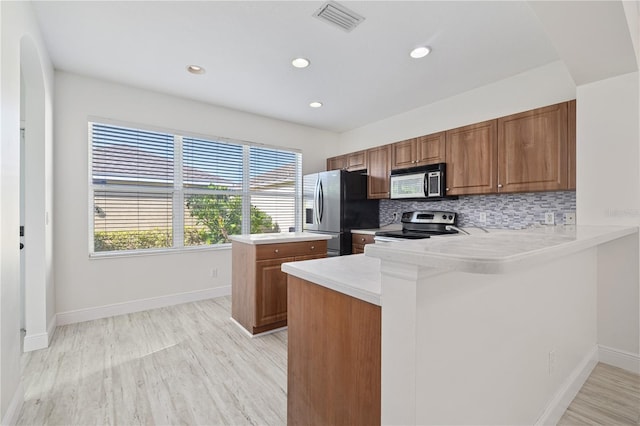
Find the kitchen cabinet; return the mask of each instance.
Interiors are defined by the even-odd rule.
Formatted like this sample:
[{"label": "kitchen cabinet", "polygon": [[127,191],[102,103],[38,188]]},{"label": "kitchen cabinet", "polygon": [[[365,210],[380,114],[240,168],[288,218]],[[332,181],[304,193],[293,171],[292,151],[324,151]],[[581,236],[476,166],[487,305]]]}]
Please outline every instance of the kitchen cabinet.
[{"label": "kitchen cabinet", "polygon": [[393,170],[430,164],[440,163],[446,161],[445,146],[445,132],[441,132],[435,134],[422,136],[392,144],[392,163],[391,168]]},{"label": "kitchen cabinet", "polygon": [[345,169],[346,171],[347,165],[347,156],[345,155],[340,155],[342,156],[338,156],[327,158],[326,163],[327,163],[326,168],[327,171],[334,170],[340,170]]},{"label": "kitchen cabinet", "polygon": [[367,170],[368,174],[367,191],[367,199],[384,199],[389,198],[390,178],[391,150],[391,144],[378,147],[367,150],[368,165]]},{"label": "kitchen cabinet", "polygon": [[576,100],[568,101],[568,116],[567,120],[568,126],[568,166],[568,190],[576,190]]},{"label": "kitchen cabinet", "polygon": [[236,241],[232,241],[232,318],[252,334],[256,334],[282,327],[287,325],[287,275],[281,271],[281,263],[321,258],[326,257],[327,249],[326,239],[309,241],[266,244],[249,244]]},{"label": "kitchen cabinet", "polygon": [[517,192],[548,191],[568,189],[568,106],[566,102],[507,116],[498,119],[498,192]]},{"label": "kitchen cabinet", "polygon": [[361,234],[356,232],[352,232],[352,254],[359,254],[364,253],[364,245],[371,244],[375,243],[374,239],[374,235],[368,234]]},{"label": "kitchen cabinet", "polygon": [[446,173],[447,195],[482,194],[495,193],[497,188],[497,158],[497,120],[491,120],[446,131],[446,158],[447,168]]},{"label": "kitchen cabinet", "polygon": [[367,170],[369,177],[368,198],[380,199],[389,197],[389,175],[392,170],[430,164],[447,163],[446,178],[448,196],[516,192],[576,190],[576,100],[566,102],[437,133],[327,159],[327,169]]},{"label": "kitchen cabinet", "polygon": [[381,425],[381,332],[381,311],[380,307],[299,278],[289,275],[289,303],[291,308],[288,332],[287,397],[287,425]]},{"label": "kitchen cabinet", "polygon": [[341,169],[351,171],[363,170],[367,169],[367,151],[365,150],[355,152],[342,155],[341,156],[331,157],[327,159],[327,164],[326,166],[327,170],[336,170]]}]

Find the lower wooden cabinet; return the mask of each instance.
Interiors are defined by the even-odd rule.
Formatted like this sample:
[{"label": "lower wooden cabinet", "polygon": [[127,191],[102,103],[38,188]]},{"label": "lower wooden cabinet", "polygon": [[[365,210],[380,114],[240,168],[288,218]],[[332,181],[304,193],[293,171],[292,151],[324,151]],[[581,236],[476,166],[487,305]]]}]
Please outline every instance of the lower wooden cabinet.
[{"label": "lower wooden cabinet", "polygon": [[288,300],[291,308],[288,335],[287,425],[292,426],[334,425],[373,426],[381,424],[381,311],[380,307],[290,275]]},{"label": "lower wooden cabinet", "polygon": [[352,232],[352,254],[359,254],[364,253],[364,248],[366,244],[371,244],[375,243],[374,235],[366,234],[361,234],[356,232]]},{"label": "lower wooden cabinet", "polygon": [[314,259],[326,257],[327,249],[326,240],[255,245],[232,241],[232,318],[252,334],[257,334],[287,325],[287,274],[281,271],[281,263]]}]

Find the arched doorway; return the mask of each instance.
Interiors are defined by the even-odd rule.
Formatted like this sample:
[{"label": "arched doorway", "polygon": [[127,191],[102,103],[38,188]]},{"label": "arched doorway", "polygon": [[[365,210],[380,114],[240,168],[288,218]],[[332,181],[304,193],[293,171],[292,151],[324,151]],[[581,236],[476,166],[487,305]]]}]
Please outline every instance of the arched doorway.
[{"label": "arched doorway", "polygon": [[46,123],[45,110],[45,87],[42,66],[36,45],[29,36],[22,36],[20,48],[21,78],[21,126],[24,146],[21,150],[21,222],[24,227],[24,248],[21,252],[21,262],[24,266],[21,271],[22,317],[21,325],[25,330],[22,350],[29,351],[48,347],[50,337],[47,328],[47,299],[54,296],[47,294],[51,277],[51,231],[49,223],[51,187],[51,153],[45,142]]}]

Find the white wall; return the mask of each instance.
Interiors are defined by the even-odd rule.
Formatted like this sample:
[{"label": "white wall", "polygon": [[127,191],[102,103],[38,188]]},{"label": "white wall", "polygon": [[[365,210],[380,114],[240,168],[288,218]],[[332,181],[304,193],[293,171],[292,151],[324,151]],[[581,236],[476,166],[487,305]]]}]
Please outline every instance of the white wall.
[{"label": "white wall", "polygon": [[[13,422],[23,399],[20,375],[20,298],[19,294],[20,272],[18,247],[20,163],[20,79],[21,67],[28,67],[24,71],[38,73],[42,81],[43,96],[39,100],[45,104],[36,105],[42,112],[39,122],[34,123],[34,133],[39,135],[37,153],[42,159],[42,179],[40,183],[41,210],[52,204],[51,194],[46,192],[51,186],[52,171],[44,168],[51,166],[51,146],[52,142],[51,123],[46,120],[51,117],[53,69],[40,34],[30,3],[24,2],[0,2],[1,40],[0,95],[1,100],[0,121],[1,135],[0,158],[0,358],[0,415],[3,424]],[[29,69],[30,64],[22,63],[23,52],[20,45],[28,39],[42,69]],[[47,251],[47,235],[51,235],[50,225],[42,225],[40,245],[45,247],[42,253],[42,262],[50,267],[51,250]],[[40,283],[43,292],[53,288],[53,281]],[[46,330],[47,313],[43,313],[39,327]],[[42,300],[53,300],[52,295],[40,294]],[[44,209],[39,220],[44,223]],[[49,269],[43,276],[53,276]]]},{"label": "white wall", "polygon": [[[576,199],[578,224],[596,225],[602,224],[640,226],[640,74],[636,72],[577,87],[577,194]],[[618,271],[618,279],[601,284],[598,291],[598,344],[640,357],[640,285],[637,280],[624,279],[638,274],[638,245],[636,240],[626,252],[610,255],[616,257],[629,253],[635,253],[636,262],[629,265],[630,269]],[[640,372],[640,358],[636,359],[637,368]],[[607,264],[600,266],[605,272]]]},{"label": "white wall", "polygon": [[[55,252],[56,303],[60,318],[73,319],[73,311],[182,293],[213,294],[209,290],[229,291],[231,280],[231,264],[230,249],[198,250],[173,254],[159,254],[144,256],[88,259],[88,147],[87,120],[97,117],[138,125],[190,132],[202,135],[217,136],[299,149],[303,151],[303,171],[306,173],[324,169],[325,159],[335,148],[337,136],[332,133],[144,90],[62,72],[56,72],[55,134],[56,139],[55,154]],[[211,278],[211,268],[218,268],[217,278]]]},{"label": "white wall", "polygon": [[576,131],[577,143],[577,217],[580,224],[603,224],[640,225],[640,198],[639,95],[639,73],[633,73],[577,87],[577,127]]},{"label": "white wall", "polygon": [[385,144],[453,128],[560,102],[575,98],[575,84],[562,62],[554,62],[549,64],[473,90],[358,128],[340,135],[340,147],[331,155],[336,155]]}]

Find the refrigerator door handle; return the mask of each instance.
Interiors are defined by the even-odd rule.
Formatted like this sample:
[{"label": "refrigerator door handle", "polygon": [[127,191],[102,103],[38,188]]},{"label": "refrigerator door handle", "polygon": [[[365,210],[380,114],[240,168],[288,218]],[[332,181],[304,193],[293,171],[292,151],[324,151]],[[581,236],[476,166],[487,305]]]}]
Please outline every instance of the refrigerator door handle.
[{"label": "refrigerator door handle", "polygon": [[318,225],[320,221],[319,218],[319,186],[320,182],[318,178],[314,190],[314,203],[313,207],[314,221]]},{"label": "refrigerator door handle", "polygon": [[320,180],[319,185],[319,223],[321,222],[323,218],[324,206],[324,195],[322,182]]}]

